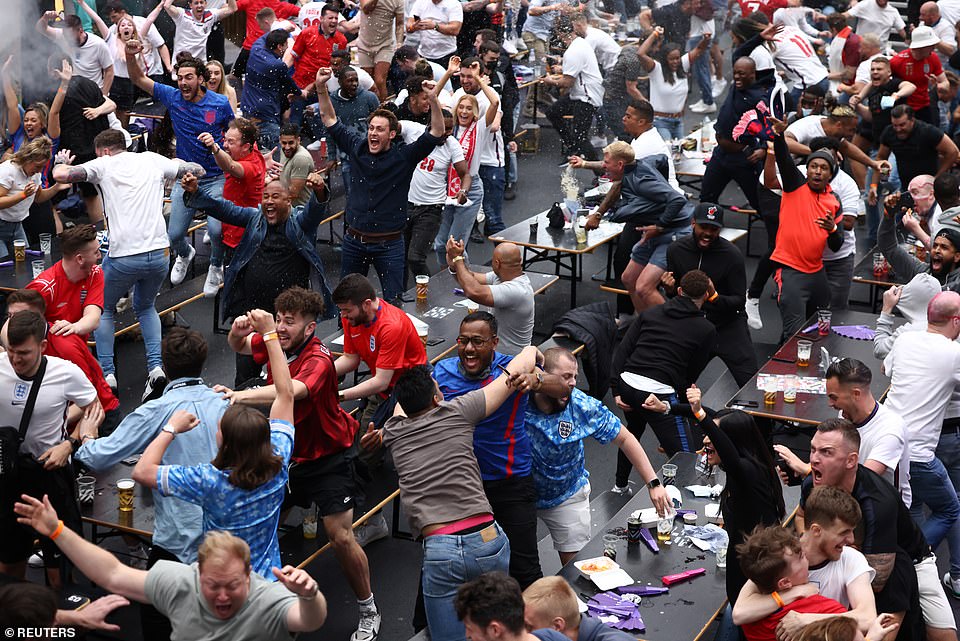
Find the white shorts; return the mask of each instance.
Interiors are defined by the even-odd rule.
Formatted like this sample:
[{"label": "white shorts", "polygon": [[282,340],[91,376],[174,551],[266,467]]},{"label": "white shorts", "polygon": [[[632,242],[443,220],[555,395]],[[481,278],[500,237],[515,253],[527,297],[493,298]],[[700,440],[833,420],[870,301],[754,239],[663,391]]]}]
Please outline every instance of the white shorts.
[{"label": "white shorts", "polygon": [[553,508],[537,510],[537,514],[547,527],[550,532],[555,551],[564,553],[580,551],[589,541],[591,537],[591,524],[589,503],[590,485],[588,481],[584,486],[561,504]]},{"label": "white shorts", "polygon": [[920,606],[925,624],[929,627],[939,629],[957,629],[950,602],[948,600],[937,568],[935,555],[931,554],[915,565],[918,582]]}]

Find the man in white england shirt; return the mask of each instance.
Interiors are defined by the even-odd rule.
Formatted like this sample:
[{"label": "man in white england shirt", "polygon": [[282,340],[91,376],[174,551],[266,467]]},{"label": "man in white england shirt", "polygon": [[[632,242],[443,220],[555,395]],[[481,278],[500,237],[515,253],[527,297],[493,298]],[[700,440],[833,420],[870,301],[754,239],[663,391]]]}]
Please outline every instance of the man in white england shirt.
[{"label": "man in white england shirt", "polygon": [[114,76],[113,57],[103,38],[84,31],[79,17],[75,15],[66,16],[64,29],[57,29],[50,26],[49,22],[57,18],[58,14],[54,11],[47,11],[41,15],[35,26],[38,32],[59,45],[72,56],[74,74],[89,79],[99,86],[104,96],[109,95]]},{"label": "man in white england shirt", "polygon": [[876,34],[880,39],[882,48],[886,49],[891,32],[898,33],[902,39],[906,40],[905,24],[897,9],[891,5],[888,0],[863,0],[852,2],[849,10],[843,14],[846,18],[857,18],[856,33],[861,36],[870,33]]}]

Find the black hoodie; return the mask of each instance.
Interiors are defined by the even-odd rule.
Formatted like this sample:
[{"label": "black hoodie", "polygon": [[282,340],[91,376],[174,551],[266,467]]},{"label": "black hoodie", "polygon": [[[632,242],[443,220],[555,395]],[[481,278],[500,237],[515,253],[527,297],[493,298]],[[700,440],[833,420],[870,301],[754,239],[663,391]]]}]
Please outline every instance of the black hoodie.
[{"label": "black hoodie", "polygon": [[672,386],[677,394],[682,396],[689,385],[695,382],[711,358],[711,353],[717,334],[716,328],[690,298],[679,296],[659,306],[648,309],[640,313],[630,326],[615,353],[611,388],[615,396],[620,394],[620,386],[625,385],[620,378],[620,373],[629,372],[646,376],[664,384]]},{"label": "black hoodie", "polygon": [[669,246],[667,252],[667,271],[673,272],[677,284],[688,271],[700,270],[706,273],[712,281],[718,295],[715,300],[704,302],[703,309],[707,318],[718,328],[738,320],[744,312],[746,285],[745,265],[743,255],[733,243],[721,237],[717,237],[708,249],[702,251],[693,233],[679,239]]}]

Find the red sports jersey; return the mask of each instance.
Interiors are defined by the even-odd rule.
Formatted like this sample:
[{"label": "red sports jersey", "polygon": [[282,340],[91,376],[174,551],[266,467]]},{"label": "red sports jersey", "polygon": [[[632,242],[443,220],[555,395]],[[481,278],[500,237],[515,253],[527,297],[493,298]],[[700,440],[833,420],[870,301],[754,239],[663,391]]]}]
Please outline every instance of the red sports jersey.
[{"label": "red sports jersey", "polygon": [[891,69],[894,77],[911,82],[919,89],[907,98],[907,104],[916,111],[923,109],[930,105],[929,93],[926,89],[929,83],[928,75],[938,76],[943,72],[942,65],[937,55],[932,53],[922,60],[915,60],[908,48],[891,57]]},{"label": "red sports jersey", "polygon": [[755,12],[759,11],[765,14],[770,21],[773,21],[773,15],[776,10],[787,6],[786,0],[738,0],[741,10],[742,15],[746,17]]},{"label": "red sports jersey", "polygon": [[776,641],[775,630],[780,620],[789,612],[841,614],[846,613],[847,609],[834,600],[818,595],[802,598],[789,604],[762,620],[756,622],[743,625],[742,630],[748,641]]},{"label": "red sports jersey", "polygon": [[[265,172],[265,162],[256,144],[250,154],[236,161],[244,168],[244,178],[236,178],[227,172],[223,192],[223,198],[240,207],[257,207],[261,204]],[[222,236],[224,244],[232,248],[237,248],[244,232],[244,228],[226,223],[222,223]]]},{"label": "red sports jersey", "polygon": [[[296,462],[310,461],[345,450],[351,446],[359,423],[343,409],[338,402],[337,377],[331,354],[318,338],[311,337],[289,365],[292,377],[306,386],[309,391],[308,398],[294,402],[295,440],[291,459]],[[262,337],[255,333],[250,344],[256,363],[263,364],[269,360]],[[273,384],[272,374],[268,369],[267,383]]]},{"label": "red sports jersey", "polygon": [[411,320],[404,311],[382,300],[372,323],[355,326],[344,320],[344,352],[350,354],[357,354],[370,370],[372,376],[376,375],[377,368],[395,370],[390,384],[391,388],[402,373],[410,367],[427,363],[426,351]]},{"label": "red sports jersey", "polygon": [[344,35],[338,31],[328,38],[321,33],[318,26],[304,28],[298,36],[293,46],[293,52],[296,58],[293,80],[301,90],[314,81],[319,67],[329,67],[333,49],[346,49],[348,44]]},{"label": "red sports jersey", "polygon": [[89,277],[76,283],[70,282],[62,266],[62,261],[58,261],[28,284],[26,288],[38,291],[44,298],[46,305],[46,318],[51,324],[61,319],[72,323],[77,322],[83,315],[84,308],[88,305],[96,305],[102,309],[104,304],[104,284],[103,273],[99,265],[95,266]]},{"label": "red sports jersey", "polygon": [[119,402],[106,381],[100,365],[89,349],[84,339],[77,335],[59,336],[47,333],[47,346],[44,353],[49,356],[58,357],[70,361],[79,367],[94,386],[99,400],[105,412],[119,408]]}]

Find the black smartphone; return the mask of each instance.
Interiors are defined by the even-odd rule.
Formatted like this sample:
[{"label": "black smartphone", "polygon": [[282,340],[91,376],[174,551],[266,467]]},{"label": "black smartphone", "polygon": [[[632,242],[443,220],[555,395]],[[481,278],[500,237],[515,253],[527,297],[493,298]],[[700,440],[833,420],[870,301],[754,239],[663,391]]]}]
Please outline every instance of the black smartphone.
[{"label": "black smartphone", "polygon": [[733,399],[729,404],[730,407],[737,408],[758,408],[759,406],[758,402],[753,400],[749,400]]},{"label": "black smartphone", "polygon": [[802,484],[803,478],[791,469],[784,460],[784,459],[777,454],[776,459],[778,468],[782,471],[787,478],[786,485],[792,487]]}]

